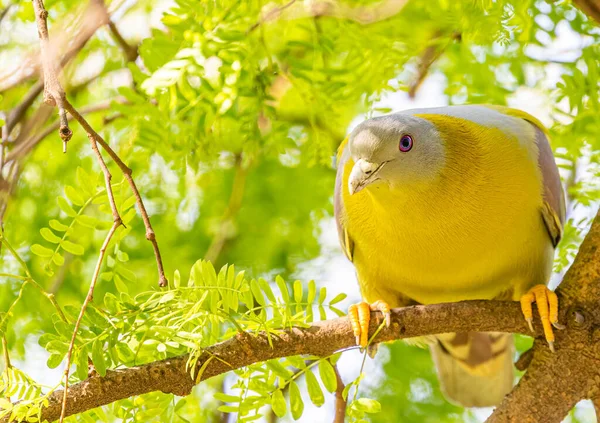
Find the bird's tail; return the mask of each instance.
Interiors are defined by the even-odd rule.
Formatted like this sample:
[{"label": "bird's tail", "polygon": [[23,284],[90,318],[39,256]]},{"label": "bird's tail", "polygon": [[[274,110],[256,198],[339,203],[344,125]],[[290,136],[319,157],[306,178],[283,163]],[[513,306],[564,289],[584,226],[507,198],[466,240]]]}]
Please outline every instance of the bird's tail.
[{"label": "bird's tail", "polygon": [[512,389],[514,381],[513,366],[513,335],[504,333],[472,333],[445,334],[436,336],[437,340],[431,346],[432,354],[437,370],[442,390],[448,400],[466,407],[482,407],[498,405],[506,394]]}]

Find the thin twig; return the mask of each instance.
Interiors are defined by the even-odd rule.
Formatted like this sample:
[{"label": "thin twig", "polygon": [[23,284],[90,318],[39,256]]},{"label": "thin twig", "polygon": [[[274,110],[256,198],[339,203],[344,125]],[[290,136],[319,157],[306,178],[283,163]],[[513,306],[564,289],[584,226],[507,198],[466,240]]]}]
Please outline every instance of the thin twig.
[{"label": "thin twig", "polygon": [[62,321],[68,323],[68,320],[65,315],[60,306],[57,302],[54,295],[46,291],[39,283],[34,280],[30,271],[27,265],[14,248],[7,240],[2,232],[0,232],[0,243],[6,246],[11,254],[23,268],[27,278],[25,282],[29,282],[37,289],[50,301],[57,311]]},{"label": "thin twig", "polygon": [[[118,212],[111,183],[112,176],[98,148],[97,141],[93,134],[88,132],[88,136],[92,149],[98,160],[99,164],[102,169],[105,179],[106,190],[113,218],[113,225],[107,235],[101,248],[97,263],[86,299],[83,304],[73,332],[69,348],[67,354],[67,365],[65,371],[65,387],[61,412],[60,423],[62,423],[65,417],[68,388],[68,383],[71,359],[75,341],[79,327],[87,306],[93,297],[94,290],[106,250],[111,239],[118,227],[122,225],[122,220]],[[66,102],[72,108],[67,100]],[[83,119],[81,115],[78,116]]]},{"label": "thin twig", "polygon": [[132,177],[132,169],[128,167],[102,137],[94,130],[80,113],[66,100],[65,105],[68,112],[77,120],[90,137],[91,135],[97,143],[100,144],[119,168],[127,181],[136,199],[137,205],[146,229],[146,239],[150,241],[152,245],[157,263],[159,278],[159,286],[163,287],[169,285],[165,275],[160,252],[154,231],[151,224],[150,219],[138,189]]},{"label": "thin twig", "polygon": [[289,7],[297,1],[295,0],[290,0],[289,2],[283,5],[270,10],[266,13],[254,24],[247,30],[247,34],[252,32],[265,22],[267,22],[274,19],[280,15],[280,13]]},{"label": "thin twig", "polygon": [[215,263],[223,249],[227,240],[231,238],[231,231],[230,227],[232,220],[241,208],[245,185],[248,170],[248,166],[242,163],[242,157],[238,156],[236,159],[234,179],[228,205],[219,225],[219,227],[209,246],[205,255],[205,260]]},{"label": "thin twig", "polygon": [[[5,335],[2,335],[2,343],[3,351],[5,366],[5,370],[7,371],[12,367],[9,355],[8,344]],[[7,393],[6,400],[10,402],[10,397]]]},{"label": "thin twig", "polygon": [[344,423],[346,414],[347,402],[343,397],[343,393],[345,386],[341,377],[337,364],[334,364],[333,366],[335,373],[337,382],[337,386],[335,394],[335,415],[333,423]]},{"label": "thin twig", "polygon": [[[63,45],[68,45],[66,52],[63,54],[60,63],[61,68],[65,66],[87,43],[93,35],[99,28],[107,23],[110,12],[103,12],[98,10],[99,6],[106,11],[102,0],[90,0],[88,7],[83,16],[80,27],[74,32],[66,31],[53,38],[52,46],[55,52],[62,48]],[[3,85],[0,78],[0,91],[7,91],[17,86],[30,79],[38,73],[39,69],[39,63],[29,58],[21,58],[22,67],[27,69],[19,78]],[[55,27],[64,28],[77,26],[76,22],[58,22]],[[111,2],[111,9],[116,10],[114,6],[121,2]],[[7,75],[1,75],[6,78]]]},{"label": "thin twig", "polygon": [[334,0],[317,0],[309,2],[298,2],[291,0],[282,6],[278,6],[274,8],[270,5],[265,6],[261,12],[259,20],[248,29],[246,33],[250,33],[262,24],[279,19],[289,20],[306,18],[325,17],[330,17],[352,21],[362,25],[367,25],[386,20],[398,14],[408,2],[408,0],[382,0],[379,2],[363,6],[355,6],[350,2],[346,2]]},{"label": "thin twig", "polygon": [[8,369],[12,367],[9,355],[9,352],[8,345],[5,334],[4,336],[3,334],[2,339],[3,354],[4,356],[5,368]]},{"label": "thin twig", "polygon": [[[4,225],[4,218],[8,205],[11,196],[13,195],[16,184],[20,170],[19,164],[15,162],[16,163],[11,164],[7,173],[6,186],[0,187],[0,231],[3,231]],[[0,248],[1,250],[1,243]]]},{"label": "thin twig", "polygon": [[416,95],[417,91],[428,74],[430,69],[434,62],[438,60],[448,46],[452,41],[461,39],[460,33],[453,33],[449,42],[442,46],[440,46],[440,38],[443,34],[439,31],[432,37],[432,43],[424,50],[419,59],[417,74],[417,76],[414,81],[410,84],[408,94],[409,94],[409,98],[414,99]]},{"label": "thin twig", "polygon": [[[14,128],[22,119],[28,109],[44,88],[43,78],[34,84],[23,98],[23,100],[9,113],[4,127],[5,135],[3,133],[3,142],[8,137]],[[64,56],[60,62],[60,69],[64,68],[69,62],[85,45],[98,28],[98,19],[94,16],[95,25],[86,24],[92,20],[87,16],[91,14],[97,15],[96,10],[98,0],[92,0],[84,19],[83,30],[76,35],[74,45]],[[104,20],[110,19],[105,11],[102,12],[106,16]],[[82,84],[75,89],[79,89],[86,85]],[[100,24],[103,24],[101,19]],[[88,83],[92,81],[85,81]]]},{"label": "thin twig", "polygon": [[10,4],[9,3],[1,13],[0,11],[0,23],[5,18],[9,11],[12,7],[15,4],[11,3]]},{"label": "thin twig", "polygon": [[10,111],[6,120],[5,126],[6,134],[6,139],[9,136],[16,124],[20,122],[23,117],[28,109],[33,103],[37,97],[42,91],[44,86],[43,82],[40,80],[33,85],[23,98],[23,99],[15,108]]},{"label": "thin twig", "polygon": [[[60,416],[60,423],[63,423],[64,419],[66,416],[66,409],[68,393],[68,386],[69,372],[71,364],[72,355],[77,333],[88,304],[92,301],[94,289],[98,278],[107,247],[115,232],[121,224],[121,220],[117,213],[117,218],[113,223],[113,225],[108,233],[100,250],[97,262],[87,295],[83,303],[77,320],[73,332],[67,354],[67,360],[65,372],[65,387],[63,393],[62,406]],[[110,177],[107,182],[110,186]],[[95,152],[98,151],[96,146]]]},{"label": "thin twig", "polygon": [[[60,122],[56,121],[34,136],[16,145],[9,153],[6,158],[7,163],[13,160],[17,160],[29,153],[35,146],[48,136],[60,128]],[[81,109],[80,114],[85,115],[110,109],[111,105],[115,101],[116,101],[122,104],[126,104],[127,100],[120,97],[112,101],[107,101],[90,106],[85,107]],[[74,118],[68,115],[68,120],[70,121]]]},{"label": "thin twig", "polygon": [[138,56],[138,48],[129,44],[123,37],[116,25],[112,20],[108,20],[108,26],[113,36],[123,51],[128,62],[132,62],[136,60]]},{"label": "thin twig", "polygon": [[44,7],[43,0],[33,0],[34,9],[40,42],[40,49],[44,79],[44,102],[52,106],[57,105],[59,112],[59,122],[60,120],[59,134],[63,142],[63,151],[66,152],[66,146],[72,135],[72,132],[68,125],[65,106],[66,98],[65,93],[58,78],[56,59],[52,53],[48,35],[47,20],[48,13]]}]

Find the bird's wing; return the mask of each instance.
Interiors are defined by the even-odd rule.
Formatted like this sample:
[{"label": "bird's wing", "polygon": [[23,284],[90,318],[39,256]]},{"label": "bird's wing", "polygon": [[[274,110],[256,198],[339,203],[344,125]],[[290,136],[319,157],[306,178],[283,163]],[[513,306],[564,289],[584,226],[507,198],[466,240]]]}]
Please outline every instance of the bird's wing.
[{"label": "bird's wing", "polygon": [[501,106],[490,106],[486,106],[510,116],[523,119],[533,126],[535,134],[534,139],[538,152],[538,165],[541,172],[543,191],[543,202],[541,210],[541,214],[545,225],[554,247],[556,247],[562,237],[566,214],[566,209],[564,193],[560,178],[549,141],[547,130],[539,120],[525,112],[519,110]]},{"label": "bird's wing", "polygon": [[545,225],[550,236],[554,247],[556,247],[562,237],[566,214],[566,208],[564,194],[557,167],[555,163],[553,154],[546,134],[539,127],[535,126],[535,141],[538,148],[538,164],[542,174],[543,186],[543,198],[542,215]]},{"label": "bird's wing", "polygon": [[347,162],[350,158],[350,153],[347,147],[348,139],[345,139],[341,144],[338,150],[337,159],[337,171],[334,195],[334,213],[336,221],[340,243],[345,254],[351,262],[353,259],[353,254],[354,244],[348,232],[347,228],[344,224],[345,218],[345,214],[342,194],[343,190],[343,182],[344,168]]}]

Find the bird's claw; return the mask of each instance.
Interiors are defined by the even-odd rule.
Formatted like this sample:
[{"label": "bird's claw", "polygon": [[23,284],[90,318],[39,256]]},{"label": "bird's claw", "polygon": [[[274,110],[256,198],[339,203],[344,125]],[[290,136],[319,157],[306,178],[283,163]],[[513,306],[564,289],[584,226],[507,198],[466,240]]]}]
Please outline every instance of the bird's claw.
[{"label": "bird's claw", "polygon": [[363,302],[351,305],[348,313],[357,344],[362,350],[367,347],[368,341],[368,333],[370,321],[370,311],[379,311],[383,314],[386,327],[391,326],[391,317],[390,308],[388,304],[382,300],[378,300],[371,304]]},{"label": "bird's claw", "polygon": [[539,312],[544,331],[545,338],[551,351],[555,352],[554,343],[555,339],[552,326],[558,329],[565,329],[564,325],[558,323],[558,296],[544,285],[537,285],[533,287],[524,295],[520,298],[521,309],[531,331],[534,332],[533,323],[532,304],[535,302]]}]

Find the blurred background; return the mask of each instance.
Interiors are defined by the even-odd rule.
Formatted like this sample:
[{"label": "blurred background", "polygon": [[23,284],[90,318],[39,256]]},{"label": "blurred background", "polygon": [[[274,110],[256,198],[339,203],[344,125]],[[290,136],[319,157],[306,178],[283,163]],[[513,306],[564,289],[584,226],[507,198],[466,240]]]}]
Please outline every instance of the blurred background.
[{"label": "blurred background", "polygon": [[[341,310],[361,298],[353,268],[339,249],[332,207],[335,149],[353,127],[366,118],[404,109],[470,103],[492,103],[521,108],[548,125],[568,197],[568,224],[556,258],[554,287],[570,262],[600,202],[600,119],[599,84],[600,30],[596,22],[568,1],[506,0],[382,0],[378,1],[292,0],[280,2],[220,0],[208,1],[178,0],[106,1],[48,0],[46,4],[53,53],[61,59],[61,79],[69,99],[130,166],[151,217],[169,280],[177,269],[185,280],[194,261],[207,257],[218,267],[229,262],[257,277],[312,280],[334,293],[348,293]],[[31,2],[0,0],[0,122],[2,126],[0,209],[5,235],[26,263],[37,281],[62,304],[80,305],[86,294],[99,247],[111,222],[105,205],[96,205],[91,187],[102,186],[102,177],[83,130],[73,121],[73,136],[64,155],[57,129],[57,110],[43,104],[39,76],[39,42]],[[381,402],[383,411],[369,417],[373,422],[482,422],[491,410],[466,410],[448,403],[442,397],[428,351],[398,342],[381,347],[376,359],[367,361],[361,392]],[[94,297],[102,299],[107,292],[136,294],[157,287],[156,265],[141,219],[132,211],[127,186],[123,182],[115,193],[126,210],[126,226],[110,253]],[[32,287],[26,287],[2,331],[10,352],[11,361],[40,383],[53,387],[61,379],[61,366],[50,370],[45,364],[50,354],[37,344],[41,334],[52,330],[52,305]],[[198,406],[193,422],[235,421],[235,417],[218,412],[211,393],[230,389],[233,376],[207,381],[195,389],[193,399]],[[23,281],[0,275],[0,312],[7,312],[19,294]],[[357,378],[363,355],[354,350],[344,353],[338,364],[345,382]],[[321,409],[307,405],[302,421],[331,421],[334,415],[332,396]],[[20,265],[4,247],[0,253],[0,273],[19,273]],[[581,403],[568,418],[574,422],[595,421],[592,405]],[[56,248],[46,228],[67,234],[71,244]],[[532,341],[524,337],[517,340],[518,350],[526,350]],[[122,178],[117,168],[111,163],[115,184]]]}]

